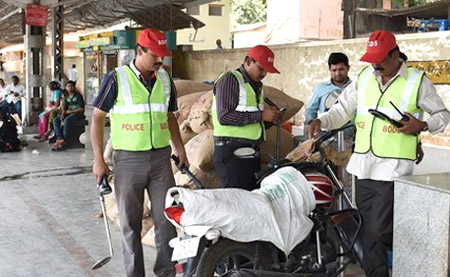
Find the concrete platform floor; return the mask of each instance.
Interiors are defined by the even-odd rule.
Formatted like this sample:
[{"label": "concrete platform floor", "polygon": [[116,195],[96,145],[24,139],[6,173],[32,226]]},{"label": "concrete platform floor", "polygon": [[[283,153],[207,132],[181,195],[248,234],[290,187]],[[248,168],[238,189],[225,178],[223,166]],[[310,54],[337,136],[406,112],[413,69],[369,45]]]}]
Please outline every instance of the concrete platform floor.
[{"label": "concrete platform floor", "polygon": [[[60,152],[51,152],[49,143],[40,143],[33,139],[28,139],[29,145],[20,152],[12,153],[0,153],[0,277],[43,277],[124,276],[119,229],[110,222],[110,226],[115,257],[106,265],[97,271],[90,270],[93,263],[109,254],[103,219],[92,217],[93,213],[101,210],[96,186],[91,171],[93,155],[91,149],[79,149]],[[153,276],[152,268],[155,257],[155,249],[144,245],[147,276]],[[32,150],[40,151],[38,155],[32,154]]]}]

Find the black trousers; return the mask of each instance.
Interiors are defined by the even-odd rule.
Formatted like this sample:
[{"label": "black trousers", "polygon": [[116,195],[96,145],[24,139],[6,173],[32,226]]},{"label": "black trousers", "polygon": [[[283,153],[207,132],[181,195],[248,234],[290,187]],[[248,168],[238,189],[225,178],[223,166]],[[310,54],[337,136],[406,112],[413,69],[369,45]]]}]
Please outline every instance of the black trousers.
[{"label": "black trousers", "polygon": [[241,147],[246,147],[246,145],[235,143],[237,144],[215,145],[214,158],[214,167],[220,179],[222,188],[240,188],[248,190],[252,190],[260,187],[256,183],[256,177],[253,175],[261,169],[259,155],[251,158],[239,158],[233,154],[234,150]]},{"label": "black trousers", "polygon": [[363,247],[363,266],[367,277],[388,277],[387,251],[392,249],[393,231],[393,212],[394,190],[394,182],[390,181],[378,181],[367,179],[356,179],[356,200],[357,206],[363,217],[363,223],[361,232]]}]

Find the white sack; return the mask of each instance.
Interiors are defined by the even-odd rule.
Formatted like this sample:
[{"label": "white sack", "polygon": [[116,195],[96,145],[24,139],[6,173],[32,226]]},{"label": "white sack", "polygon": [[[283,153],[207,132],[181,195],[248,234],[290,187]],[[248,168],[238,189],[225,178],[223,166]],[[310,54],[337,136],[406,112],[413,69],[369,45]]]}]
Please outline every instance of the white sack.
[{"label": "white sack", "polygon": [[295,246],[305,239],[312,229],[313,223],[307,216],[315,208],[315,200],[311,186],[303,175],[293,167],[284,167],[264,179],[261,185],[261,189],[251,191],[241,189],[192,190],[181,188],[171,188],[166,197],[166,207],[171,206],[174,200],[171,195],[173,191],[179,191],[179,201],[183,204],[185,211],[181,218],[181,226],[210,226],[221,230],[222,236],[240,242],[247,242],[260,240],[271,242],[288,255]]}]

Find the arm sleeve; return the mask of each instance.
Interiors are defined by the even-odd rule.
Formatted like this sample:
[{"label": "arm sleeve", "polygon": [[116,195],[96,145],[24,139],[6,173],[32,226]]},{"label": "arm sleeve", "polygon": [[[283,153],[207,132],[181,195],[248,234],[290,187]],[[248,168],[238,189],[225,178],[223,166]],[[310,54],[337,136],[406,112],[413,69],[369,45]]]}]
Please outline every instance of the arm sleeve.
[{"label": "arm sleeve", "polygon": [[306,110],[305,120],[307,125],[310,121],[311,121],[317,118],[317,114],[319,109],[320,99],[319,94],[320,90],[319,89],[320,85],[316,87],[313,93],[313,95],[310,101]]},{"label": "arm sleeve", "polygon": [[102,81],[99,92],[93,103],[93,106],[105,112],[109,112],[109,110],[113,107],[115,102],[117,98],[117,82],[116,75],[115,71],[111,71]]},{"label": "arm sleeve", "polygon": [[239,84],[235,76],[230,72],[224,76],[217,81],[214,88],[214,93],[216,97],[216,102],[218,117],[218,121],[223,125],[241,126],[254,123],[259,123],[262,119],[262,111],[254,112],[239,112],[235,111],[239,101]]},{"label": "arm sleeve", "polygon": [[321,122],[321,127],[327,129],[335,129],[341,127],[354,118],[356,113],[357,106],[356,99],[357,91],[356,82],[352,82],[343,92],[339,97],[336,103],[330,108],[328,112],[319,115],[318,118]]},{"label": "arm sleeve", "polygon": [[80,107],[84,109],[85,105],[84,99],[82,95],[80,94],[78,95],[81,97],[78,97],[77,103]]},{"label": "arm sleeve", "polygon": [[171,78],[171,93],[169,103],[168,112],[173,112],[178,110],[177,101],[177,92],[176,87],[174,84],[173,80]]},{"label": "arm sleeve", "polygon": [[418,99],[417,103],[418,107],[422,109],[429,114],[429,118],[426,120],[428,127],[428,131],[433,135],[444,131],[450,120],[450,112],[449,112],[440,96],[437,93],[435,87],[429,78],[424,77],[421,84],[419,92]]}]

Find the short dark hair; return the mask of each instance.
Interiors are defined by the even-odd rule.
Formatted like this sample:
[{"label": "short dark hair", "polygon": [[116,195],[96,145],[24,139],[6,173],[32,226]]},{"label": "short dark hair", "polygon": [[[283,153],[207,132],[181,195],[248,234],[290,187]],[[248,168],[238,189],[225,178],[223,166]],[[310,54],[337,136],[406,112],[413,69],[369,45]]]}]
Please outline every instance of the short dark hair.
[{"label": "short dark hair", "polygon": [[76,82],[70,80],[66,82],[65,86],[69,85],[67,84],[71,84],[75,86],[76,86]]},{"label": "short dark hair", "polygon": [[349,60],[347,56],[343,53],[339,52],[334,52],[336,53],[331,53],[328,60],[328,65],[330,69],[331,65],[335,65],[341,63],[342,63],[348,67],[349,65]]},{"label": "short dark hair", "polygon": [[50,91],[51,90],[53,91],[61,89],[61,86],[59,82],[55,81],[51,81],[49,84]]},{"label": "short dark hair", "polygon": [[15,75],[11,77],[12,81],[14,79],[20,80],[18,76]]}]

